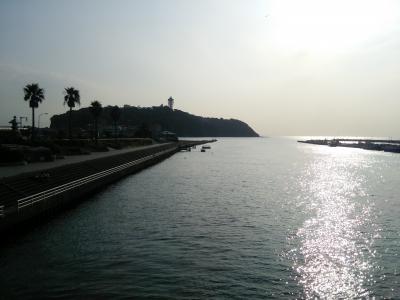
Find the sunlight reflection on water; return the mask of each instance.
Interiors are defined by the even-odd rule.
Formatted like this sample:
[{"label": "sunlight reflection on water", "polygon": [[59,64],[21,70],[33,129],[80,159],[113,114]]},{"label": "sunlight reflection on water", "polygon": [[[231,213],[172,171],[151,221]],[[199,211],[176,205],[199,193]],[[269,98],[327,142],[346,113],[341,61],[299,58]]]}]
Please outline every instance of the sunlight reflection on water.
[{"label": "sunlight reflection on water", "polygon": [[298,242],[298,246],[289,251],[289,256],[293,261],[293,267],[297,275],[297,281],[304,287],[304,297],[309,298],[319,297],[324,298],[345,298],[364,297],[370,295],[368,287],[373,284],[373,270],[377,267],[374,259],[375,253],[372,246],[379,228],[374,224],[373,205],[367,200],[366,181],[361,170],[368,168],[368,158],[361,152],[348,151],[336,148],[317,147],[319,153],[314,153],[316,158],[310,165],[301,179],[302,195],[307,195],[300,199],[301,207],[308,217],[294,237]]}]

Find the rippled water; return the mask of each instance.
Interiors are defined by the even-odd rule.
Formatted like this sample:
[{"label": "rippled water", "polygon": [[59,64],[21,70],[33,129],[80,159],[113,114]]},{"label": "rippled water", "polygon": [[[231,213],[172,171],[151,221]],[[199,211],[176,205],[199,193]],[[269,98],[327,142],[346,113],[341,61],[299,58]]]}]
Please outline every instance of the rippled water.
[{"label": "rippled water", "polygon": [[400,298],[399,278],[400,208],[397,192],[400,182],[400,155],[354,149],[297,144],[293,139],[276,138],[272,139],[222,139],[207,152],[180,153],[153,167],[113,184],[75,208],[3,245],[0,250],[0,295],[4,298],[97,298],[211,299],[269,299],[322,298],[327,299],[373,297]]}]

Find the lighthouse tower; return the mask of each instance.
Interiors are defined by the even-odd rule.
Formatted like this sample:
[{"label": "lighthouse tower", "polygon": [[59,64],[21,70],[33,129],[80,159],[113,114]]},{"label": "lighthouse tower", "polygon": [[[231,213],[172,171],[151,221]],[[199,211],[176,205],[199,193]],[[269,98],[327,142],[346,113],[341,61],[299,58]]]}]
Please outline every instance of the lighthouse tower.
[{"label": "lighthouse tower", "polygon": [[173,110],[174,100],[171,96],[168,100],[168,107],[172,110]]}]

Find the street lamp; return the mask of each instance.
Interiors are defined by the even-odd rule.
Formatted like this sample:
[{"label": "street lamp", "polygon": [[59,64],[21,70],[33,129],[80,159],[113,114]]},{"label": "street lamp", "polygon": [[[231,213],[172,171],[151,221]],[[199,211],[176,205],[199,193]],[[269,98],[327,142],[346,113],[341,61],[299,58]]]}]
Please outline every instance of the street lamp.
[{"label": "street lamp", "polygon": [[38,129],[40,129],[40,119],[42,115],[48,115],[47,111],[46,113],[43,113],[39,114],[38,119]]}]

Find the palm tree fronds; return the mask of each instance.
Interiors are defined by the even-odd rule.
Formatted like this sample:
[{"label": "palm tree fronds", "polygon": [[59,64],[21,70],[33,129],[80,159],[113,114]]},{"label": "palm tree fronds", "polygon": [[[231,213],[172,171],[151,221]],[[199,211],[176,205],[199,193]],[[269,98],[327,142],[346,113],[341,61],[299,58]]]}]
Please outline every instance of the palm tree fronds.
[{"label": "palm tree fronds", "polygon": [[75,107],[76,104],[80,105],[80,95],[79,90],[77,90],[73,87],[69,87],[64,89],[64,105],[67,104],[69,108],[74,107]]},{"label": "palm tree fronds", "polygon": [[90,111],[95,118],[99,117],[102,111],[102,105],[99,101],[95,100],[96,101],[91,102],[91,106],[89,108]]},{"label": "palm tree fronds", "polygon": [[28,84],[23,88],[24,94],[24,101],[29,101],[29,105],[32,109],[32,132],[31,136],[33,142],[34,139],[35,131],[35,108],[37,108],[41,102],[45,99],[44,93],[44,89],[40,88],[38,83],[30,83],[32,84]]}]

